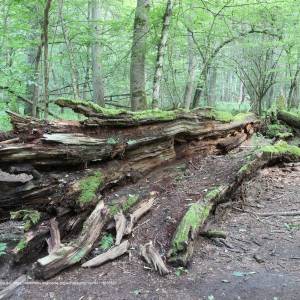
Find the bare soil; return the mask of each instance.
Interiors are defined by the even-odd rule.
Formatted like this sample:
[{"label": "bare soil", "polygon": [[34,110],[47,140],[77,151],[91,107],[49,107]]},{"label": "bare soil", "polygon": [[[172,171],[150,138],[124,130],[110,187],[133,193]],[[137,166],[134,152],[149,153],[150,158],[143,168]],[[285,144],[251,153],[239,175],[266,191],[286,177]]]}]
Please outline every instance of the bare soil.
[{"label": "bare soil", "polygon": [[[95,269],[82,269],[79,265],[69,269],[47,282],[30,281],[18,290],[15,299],[187,299],[300,299],[300,216],[288,217],[277,216],[273,217],[263,217],[258,215],[264,212],[268,212],[300,210],[300,168],[291,166],[268,168],[260,171],[254,179],[244,184],[237,193],[237,197],[228,203],[218,207],[215,217],[209,222],[212,228],[221,229],[227,233],[227,239],[223,242],[219,240],[210,240],[200,237],[195,248],[193,260],[188,270],[170,268],[171,274],[163,278],[149,268],[139,257],[137,251],[138,245],[152,240],[161,254],[165,256],[177,224],[189,205],[199,199],[209,190],[219,185],[231,182],[235,174],[243,164],[248,150],[240,150],[225,156],[212,156],[182,160],[153,172],[136,183],[117,189],[106,196],[106,201],[116,200],[129,194],[139,194],[145,197],[152,191],[158,191],[159,195],[154,209],[139,222],[131,238],[132,246],[130,253],[117,260]],[[12,274],[17,277],[19,270],[3,269],[0,279],[5,280],[11,279]]]}]

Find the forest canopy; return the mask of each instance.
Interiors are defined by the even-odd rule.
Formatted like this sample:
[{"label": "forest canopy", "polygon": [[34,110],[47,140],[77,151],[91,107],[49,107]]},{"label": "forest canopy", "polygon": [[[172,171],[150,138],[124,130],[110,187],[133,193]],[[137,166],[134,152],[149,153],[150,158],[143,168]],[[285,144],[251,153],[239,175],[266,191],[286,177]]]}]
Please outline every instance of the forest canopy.
[{"label": "forest canopy", "polygon": [[27,0],[2,0],[0,4],[1,21],[0,26],[0,117],[2,129],[9,129],[9,124],[5,110],[45,118],[56,116],[63,119],[78,119],[79,116],[54,104],[55,99],[62,98],[91,101],[108,108],[120,108],[128,110],[195,108],[201,106],[210,106],[231,112],[252,111],[261,114],[275,106],[285,109],[297,110],[299,105],[300,37],[299,0],[258,0],[200,0],[196,1],[186,0],[151,1],[147,0],[71,0]]}]

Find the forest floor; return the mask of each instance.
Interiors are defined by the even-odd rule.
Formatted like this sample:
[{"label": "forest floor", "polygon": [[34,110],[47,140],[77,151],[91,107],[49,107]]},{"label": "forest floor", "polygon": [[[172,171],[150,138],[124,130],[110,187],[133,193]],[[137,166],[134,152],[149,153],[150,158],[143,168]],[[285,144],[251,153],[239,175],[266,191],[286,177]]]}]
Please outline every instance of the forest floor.
[{"label": "forest floor", "polygon": [[[248,143],[226,156],[195,157],[189,160],[182,160],[154,171],[137,182],[118,189],[106,196],[107,200],[129,194],[139,194],[145,197],[152,191],[160,192],[155,207],[139,221],[131,239],[132,247],[130,254],[98,268],[86,269],[75,266],[46,282],[38,282],[30,281],[19,289],[15,299],[176,299],[286,299],[300,299],[300,216],[288,217],[277,216],[265,217],[258,215],[265,212],[276,212],[300,210],[300,167],[294,167],[290,165],[263,169],[255,178],[245,183],[231,201],[218,207],[216,214],[210,222],[210,227],[223,230],[228,234],[225,242],[200,238],[196,243],[194,256],[188,270],[169,267],[171,273],[163,278],[150,270],[137,254],[137,246],[152,240],[161,254],[165,256],[177,224],[189,204],[196,201],[209,190],[224,183],[232,182],[236,173],[244,163],[250,144]],[[7,280],[6,274],[1,274],[1,280]]]}]

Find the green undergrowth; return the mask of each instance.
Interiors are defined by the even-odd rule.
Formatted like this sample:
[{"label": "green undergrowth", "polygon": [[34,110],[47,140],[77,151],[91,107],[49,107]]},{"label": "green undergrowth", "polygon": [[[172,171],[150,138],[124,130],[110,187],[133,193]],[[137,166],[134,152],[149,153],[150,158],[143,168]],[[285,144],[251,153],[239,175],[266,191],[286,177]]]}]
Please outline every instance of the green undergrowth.
[{"label": "green undergrowth", "polygon": [[9,116],[4,112],[0,112],[0,132],[3,131],[8,131],[12,130],[12,127]]},{"label": "green undergrowth", "polygon": [[80,194],[78,200],[80,204],[87,204],[91,202],[95,198],[97,190],[102,186],[104,182],[104,178],[102,173],[100,171],[96,171],[94,174],[83,179],[79,182]]},{"label": "green undergrowth", "polygon": [[266,136],[270,138],[274,138],[287,139],[285,138],[293,137],[293,130],[289,127],[284,125],[278,124],[270,124],[267,126],[266,135]]},{"label": "green undergrowth", "polygon": [[24,231],[28,231],[30,228],[38,223],[41,217],[41,213],[36,210],[18,210],[20,211],[12,212],[10,213],[12,221],[13,220],[22,220],[24,223]]},{"label": "green undergrowth", "polygon": [[121,203],[113,203],[110,205],[109,206],[109,211],[112,216],[116,215],[118,212],[122,211],[123,213],[127,213],[134,205],[138,203],[140,197],[138,196],[140,195],[135,195],[129,194],[125,202]]},{"label": "green undergrowth", "polygon": [[293,145],[291,145],[286,142],[281,140],[282,141],[279,141],[273,145],[267,145],[260,148],[260,150],[261,152],[273,155],[276,155],[285,154],[300,158],[300,147]]}]

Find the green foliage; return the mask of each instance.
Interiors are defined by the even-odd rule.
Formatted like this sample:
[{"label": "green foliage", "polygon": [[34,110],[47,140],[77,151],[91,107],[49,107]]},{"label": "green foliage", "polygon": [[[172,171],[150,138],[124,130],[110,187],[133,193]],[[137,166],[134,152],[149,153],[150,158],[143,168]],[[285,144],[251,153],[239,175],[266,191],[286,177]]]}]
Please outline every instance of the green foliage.
[{"label": "green foliage", "polygon": [[206,194],[204,198],[207,201],[209,201],[216,198],[220,193],[222,189],[222,187],[217,187],[211,190],[207,193]]},{"label": "green foliage", "polygon": [[80,194],[79,198],[78,200],[80,204],[87,204],[94,200],[97,190],[103,185],[104,179],[103,175],[100,171],[96,171],[94,174],[83,179],[79,182]]},{"label": "green foliage", "polygon": [[280,154],[285,154],[290,155],[296,157],[300,157],[300,147],[295,146],[293,145],[289,145],[287,142],[283,141],[278,141],[277,143],[273,145],[269,145],[261,147],[260,152],[261,150],[264,154],[265,153],[273,155]]},{"label": "green foliage", "polygon": [[270,124],[267,126],[266,135],[267,137],[272,138],[280,138],[284,139],[285,138],[291,137],[293,136],[292,129],[289,127],[284,125],[278,124]]},{"label": "green foliage", "polygon": [[6,254],[7,244],[2,242],[0,242],[0,256],[2,256]]},{"label": "green foliage", "polygon": [[24,231],[28,231],[30,228],[38,223],[41,217],[41,213],[35,210],[18,210],[20,211],[12,212],[11,213],[11,219],[14,220],[23,220],[21,221],[25,222],[24,227]]},{"label": "green foliage", "polygon": [[280,95],[282,96],[279,96],[276,100],[276,106],[278,110],[285,110],[287,108],[286,104],[286,100],[284,96]]},{"label": "green foliage", "polygon": [[114,244],[114,236],[113,238],[112,234],[107,234],[103,236],[100,242],[100,246],[101,250],[106,251],[110,249]]},{"label": "green foliage", "polygon": [[12,130],[12,126],[10,122],[10,119],[6,113],[0,111],[0,132],[3,131],[8,131]]}]

